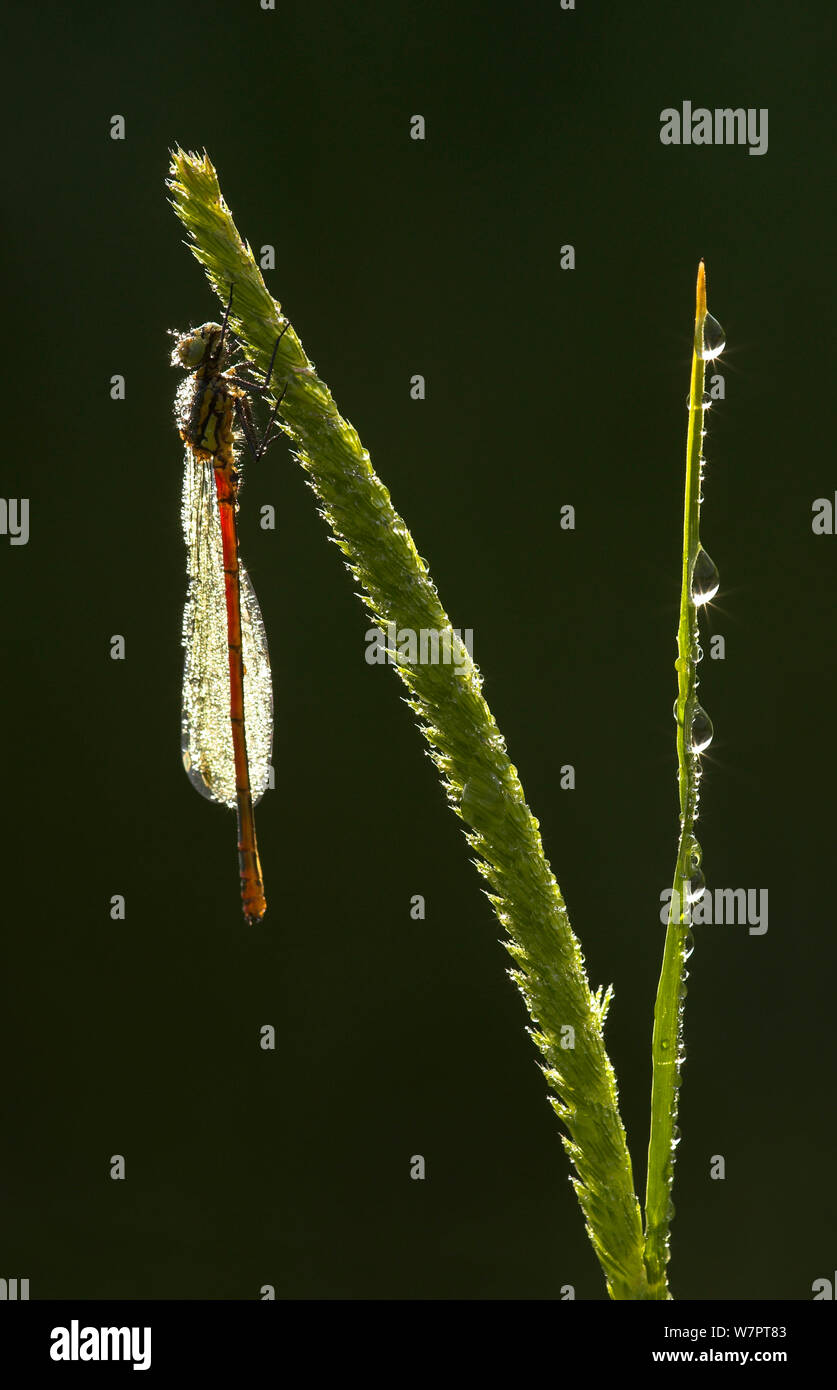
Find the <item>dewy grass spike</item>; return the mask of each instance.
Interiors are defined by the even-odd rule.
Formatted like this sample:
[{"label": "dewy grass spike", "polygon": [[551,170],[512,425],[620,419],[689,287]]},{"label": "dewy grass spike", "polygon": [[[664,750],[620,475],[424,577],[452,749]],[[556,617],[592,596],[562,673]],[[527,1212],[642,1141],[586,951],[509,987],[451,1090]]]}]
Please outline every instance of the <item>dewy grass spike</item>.
[{"label": "dewy grass spike", "polygon": [[[612,991],[591,991],[561,892],[543,852],[539,830],[482,691],[481,676],[451,626],[426,567],[353,427],[344,419],[267,288],[248,245],[240,238],[209,157],[174,151],[169,185],[173,204],[191,239],[192,249],[223,303],[235,285],[231,325],[250,358],[266,373],[280,332],[275,378],[287,384],[279,418],[353,576],[360,582],[372,621],[384,630],[435,631],[457,655],[454,663],[396,663],[453,812],[461,818],[514,964],[510,973],[524,997],[553,1107],[567,1132],[561,1139],[575,1168],[574,1187],[612,1299],[655,1300],[670,1298],[666,1275],[677,1092],[682,1054],[682,1009],[690,898],[700,893],[699,850],[694,835],[701,747],[706,746],[708,722],[696,702],[698,646],[696,608],[714,594],[714,567],[701,550],[698,535],[705,364],[723,345],[719,327],[706,313],[704,272],[700,266],[689,418],[682,592],[678,646],[677,746],[680,775],[681,830],[674,884],[683,907],[671,909],[654,1024],[654,1072],[645,1237],[624,1128],[619,1114],[614,1074],[602,1035]],[[565,1046],[569,1024],[576,1045]]]},{"label": "dewy grass spike", "polygon": [[681,1070],[684,1057],[682,1021],[687,979],[686,962],[693,948],[690,907],[703,893],[702,853],[694,832],[699,800],[700,755],[712,739],[712,725],[697,699],[697,668],[701,656],[697,612],[718,590],[716,567],[701,546],[699,532],[703,458],[704,418],[710,403],[704,392],[706,362],[717,357],[726,345],[720,323],[707,313],[704,261],[698,270],[687,442],[681,595],[677,642],[678,692],[676,702],[680,835],[661,972],[655,1009],[652,1049],[653,1075],[646,1203],[645,1263],[651,1290],[664,1290],[672,1206],[671,1196],[675,1151],[679,1138],[676,1127]]}]

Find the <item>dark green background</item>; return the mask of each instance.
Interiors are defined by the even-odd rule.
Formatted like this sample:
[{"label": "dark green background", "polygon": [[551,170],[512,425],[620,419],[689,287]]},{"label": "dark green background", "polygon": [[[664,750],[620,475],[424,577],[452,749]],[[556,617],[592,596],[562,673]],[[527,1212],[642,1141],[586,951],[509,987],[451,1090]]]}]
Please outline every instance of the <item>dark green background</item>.
[{"label": "dark green background", "polygon": [[[256,1298],[266,1282],[283,1298],[556,1298],[571,1283],[580,1299],[605,1297],[496,924],[392,672],[364,664],[365,616],[298,468],[281,445],[248,474],[241,545],[263,607],[275,673],[277,787],[257,813],[270,916],[254,931],[239,919],[234,819],[193,794],[179,761],[180,626],[186,574],[179,518],[181,471],[166,334],[219,313],[164,196],[169,146],[207,147],[244,237],[276,246],[277,268],[267,278],[407,521],[455,625],[474,628],[474,653],[581,940],[592,983],[615,982],[607,1036],[640,1191],[645,1184],[652,1008],[662,949],[658,894],[671,882],[677,829],[672,707],[691,326],[696,263],[706,257],[711,308],[727,329],[726,400],[711,413],[703,538],[723,577],[708,623],[726,638],[726,661],[703,663],[701,695],[717,731],[705,763],[700,831],[709,886],[769,889],[770,931],[705,927],[692,956],[671,1275],[678,1298],[802,1298],[837,1265],[833,1174],[835,539],[811,535],[811,501],[833,494],[833,7],[602,5],[359,4],[280,6],[167,4],[13,7],[6,49],[4,495],[31,498],[30,544],[0,547],[4,717],[2,1276],[30,1278],[32,1297]],[[659,112],[682,103],[769,108],[769,149],[661,147]],[[127,1156],[127,1182],[108,1179],[112,1153]],[[409,400],[412,373],[427,376],[427,402]],[[277,531],[257,530],[263,503],[276,505]],[[411,1154],[426,1156],[427,1182],[408,1179]],[[126,895],[127,921],[110,922],[109,898]],[[114,372],[127,377],[126,402],[108,399]],[[127,117],[127,140],[108,138],[112,113]],[[111,634],[126,636],[127,660],[109,660]],[[408,139],[414,112],[427,118],[426,142]],[[276,1052],[258,1049],[263,1024],[277,1027]],[[712,1154],[726,1156],[726,1181],[709,1181]],[[412,894],[426,895],[427,921],[410,920]],[[576,246],[577,270],[558,269],[564,242]],[[562,504],[576,507],[577,530],[558,529]],[[557,786],[565,762],[578,771],[574,793]]]}]

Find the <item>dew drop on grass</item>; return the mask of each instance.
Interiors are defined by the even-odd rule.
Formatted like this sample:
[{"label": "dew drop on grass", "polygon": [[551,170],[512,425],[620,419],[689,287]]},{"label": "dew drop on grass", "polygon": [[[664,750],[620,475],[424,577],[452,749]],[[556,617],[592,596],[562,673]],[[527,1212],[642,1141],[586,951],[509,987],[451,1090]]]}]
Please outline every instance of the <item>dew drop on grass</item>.
[{"label": "dew drop on grass", "polygon": [[695,704],[691,725],[691,748],[694,753],[700,753],[706,749],[712,741],[714,730],[710,718],[699,704]]},{"label": "dew drop on grass", "polygon": [[721,354],[725,347],[725,333],[720,323],[712,315],[707,313],[703,322],[702,345],[699,350],[698,355],[704,360],[712,360]]},{"label": "dew drop on grass", "polygon": [[686,890],[685,895],[687,903],[694,903],[702,897],[706,890],[705,876],[700,868],[692,868],[691,876],[686,882]]},{"label": "dew drop on grass", "polygon": [[693,567],[691,582],[691,591],[692,601],[696,606],[700,606],[710,601],[718,591],[720,580],[717,567],[703,547],[699,546]]},{"label": "dew drop on grass", "polygon": [[[691,930],[687,929],[684,934],[683,945],[683,957],[684,961],[689,959],[694,950],[695,944],[694,936]],[[687,994],[687,988],[685,984],[681,984],[679,994],[679,998],[682,1004]]]}]

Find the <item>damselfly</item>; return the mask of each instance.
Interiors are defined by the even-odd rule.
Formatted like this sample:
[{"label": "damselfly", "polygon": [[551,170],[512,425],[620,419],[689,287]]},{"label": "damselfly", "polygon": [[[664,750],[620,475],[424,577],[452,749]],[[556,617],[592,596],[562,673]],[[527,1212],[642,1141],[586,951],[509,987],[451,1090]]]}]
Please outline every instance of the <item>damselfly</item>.
[{"label": "damselfly", "polygon": [[[206,798],[237,809],[239,865],[243,913],[248,923],[260,922],[267,908],[252,809],[269,786],[273,730],[272,684],[266,637],[259,607],[250,579],[239,560],[236,517],[242,480],[238,443],[242,434],[254,457],[259,458],[267,446],[278,403],[261,444],[257,444],[248,402],[253,386],[230,370],[227,327],[232,295],[223,324],[208,323],[177,337],[170,361],[190,372],[178,389],[175,402],[176,425],[186,446],[181,518],[188,552],[188,590],[183,622],[184,669],[182,707],[182,750],[184,766],[193,786]],[[270,382],[279,336],[265,387]]]}]

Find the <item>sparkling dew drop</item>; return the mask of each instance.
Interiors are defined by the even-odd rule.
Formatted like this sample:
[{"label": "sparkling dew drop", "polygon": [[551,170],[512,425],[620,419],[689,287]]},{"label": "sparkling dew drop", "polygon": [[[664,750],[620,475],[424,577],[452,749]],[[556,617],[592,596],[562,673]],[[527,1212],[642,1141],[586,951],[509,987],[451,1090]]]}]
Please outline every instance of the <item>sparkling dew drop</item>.
[{"label": "sparkling dew drop", "polygon": [[710,718],[699,704],[695,704],[691,725],[691,747],[693,752],[698,754],[704,751],[712,741],[714,730]]},{"label": "sparkling dew drop", "polygon": [[702,342],[698,349],[698,356],[704,360],[712,360],[720,355],[725,347],[725,333],[721,325],[712,315],[707,313],[703,321],[702,330]]},{"label": "sparkling dew drop", "polygon": [[701,869],[692,867],[691,876],[686,882],[686,901],[690,904],[699,900],[704,894],[706,890],[706,884],[705,877]]},{"label": "sparkling dew drop", "polygon": [[720,583],[720,578],[716,565],[701,545],[698,550],[692,570],[691,585],[691,592],[692,600],[695,606],[700,606],[710,601],[718,591]]}]

